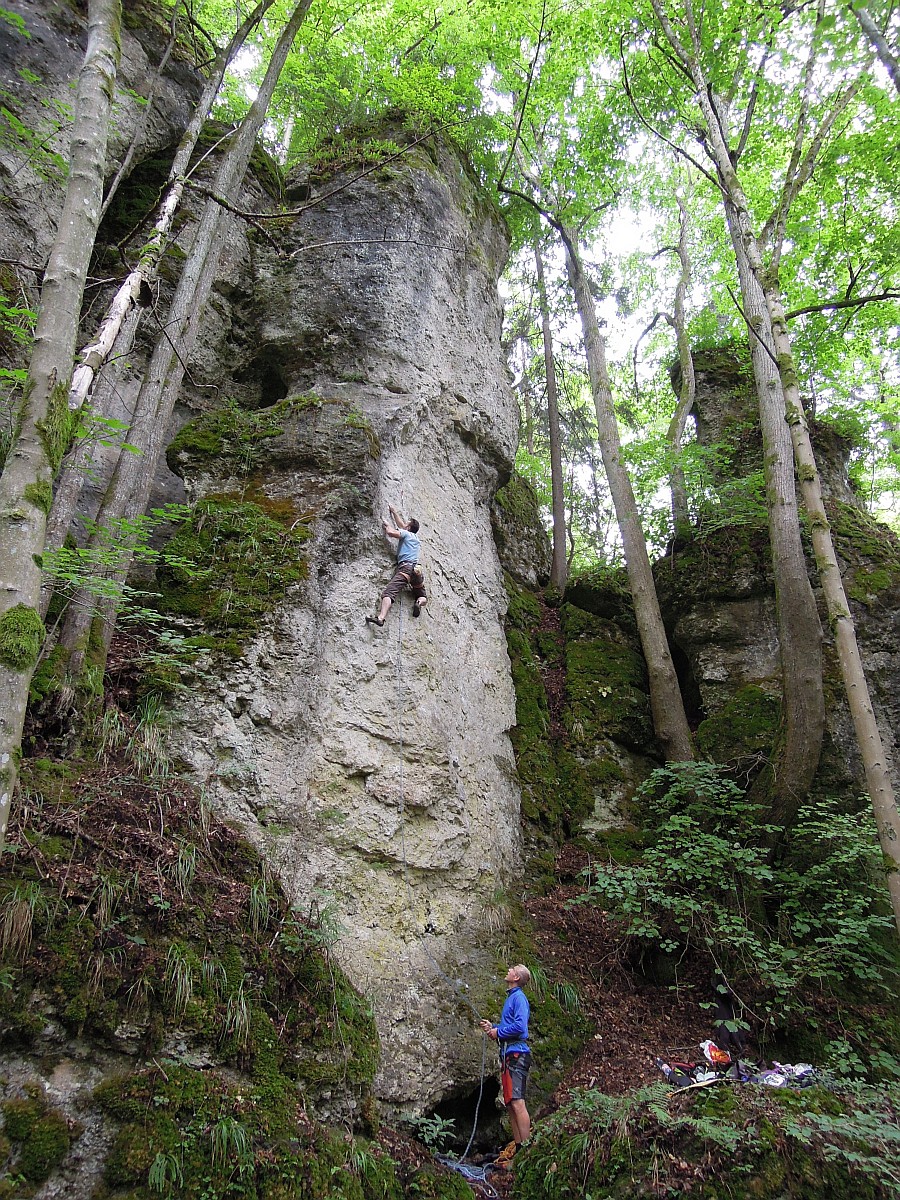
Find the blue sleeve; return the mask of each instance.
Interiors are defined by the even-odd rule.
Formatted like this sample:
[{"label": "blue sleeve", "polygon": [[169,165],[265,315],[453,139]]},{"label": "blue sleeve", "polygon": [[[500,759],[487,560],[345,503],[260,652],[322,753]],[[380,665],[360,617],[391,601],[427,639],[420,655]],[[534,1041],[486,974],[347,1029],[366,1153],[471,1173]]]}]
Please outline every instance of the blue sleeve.
[{"label": "blue sleeve", "polygon": [[497,1027],[498,1037],[504,1041],[527,1040],[528,1034],[529,1004],[523,992],[517,991],[508,996],[504,1004],[500,1022]]}]

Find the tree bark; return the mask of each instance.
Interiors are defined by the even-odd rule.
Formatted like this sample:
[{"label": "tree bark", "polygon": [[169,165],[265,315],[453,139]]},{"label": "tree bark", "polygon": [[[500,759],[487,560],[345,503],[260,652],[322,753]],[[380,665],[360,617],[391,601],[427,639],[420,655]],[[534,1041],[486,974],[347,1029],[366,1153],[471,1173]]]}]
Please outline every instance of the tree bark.
[{"label": "tree bark", "polygon": [[79,407],[87,396],[96,374],[108,356],[126,318],[156,274],[160,260],[169,242],[172,224],[183,194],[190,160],[211,107],[221,86],[226,69],[252,30],[274,1],[261,0],[218,56],[188,125],[181,139],[168,175],[167,186],[153,230],[142,251],[137,264],[119,287],[93,341],[81,351],[81,362],[74,372],[69,407]]},{"label": "tree bark", "polygon": [[561,594],[565,590],[568,574],[566,551],[566,527],[557,380],[543,259],[539,242],[535,240],[533,247],[535,259],[539,302],[540,306],[548,409],[548,421],[550,449],[553,535],[552,543],[553,547],[550,582]]},{"label": "tree bark", "polygon": [[72,423],[67,402],[84,286],[99,219],[112,98],[120,51],[121,0],[90,0],[88,14],[88,45],[78,81],[67,188],[61,216],[43,282],[40,307],[18,431],[0,481],[0,735],[0,850],[5,840],[30,683],[42,640],[43,626],[37,610],[40,591],[40,563],[53,480],[71,436]]},{"label": "tree bark", "polygon": [[676,287],[673,318],[681,375],[678,402],[667,432],[667,439],[671,448],[673,460],[670,476],[674,535],[676,539],[690,537],[691,525],[684,471],[681,459],[682,442],[688,418],[694,406],[696,390],[694,364],[687,329],[685,302],[691,279],[691,266],[687,241],[688,219],[687,208],[680,196],[677,201],[679,209],[679,241],[677,250],[680,266],[679,280]]},{"label": "tree bark", "polygon": [[825,725],[825,711],[822,668],[822,632],[807,569],[800,531],[790,433],[785,417],[784,395],[775,356],[775,347],[765,295],[747,249],[756,242],[746,229],[746,208],[742,217],[730,199],[726,199],[726,217],[736,257],[745,314],[751,329],[751,354],[762,436],[769,534],[775,587],[784,716],[784,741],[776,767],[772,815],[776,822],[788,828],[811,785],[819,762]]},{"label": "tree bark", "polygon": [[725,110],[709,87],[700,62],[700,43],[691,0],[686,0],[686,18],[693,51],[687,50],[658,0],[650,0],[661,28],[691,81],[704,125],[704,146],[716,170],[722,193],[727,225],[735,253],[746,317],[751,329],[751,353],[762,432],[769,534],[776,598],[784,721],[784,740],[776,767],[772,814],[776,822],[789,826],[812,782],[820,758],[825,719],[820,623],[807,573],[799,525],[790,434],[785,417],[784,395],[776,360],[771,320],[762,286],[763,264],[758,241],[754,234],[749,206],[727,144],[721,113]]},{"label": "tree bark", "polygon": [[[164,448],[174,406],[183,380],[185,365],[193,347],[202,310],[214,279],[226,222],[234,219],[211,199],[205,206],[173,298],[164,333],[158,338],[137,399],[129,440],[142,454],[121,454],[97,518],[100,528],[117,518],[139,516],[146,508],[158,459]],[[235,133],[219,165],[212,191],[227,200],[235,200],[287,55],[313,0],[301,0],[283,31],[269,61],[263,82],[251,108]],[[77,677],[84,663],[96,600],[90,589],[81,589],[74,600],[60,638],[69,654],[69,679]],[[108,616],[103,623],[107,629],[97,648],[96,668],[103,663],[111,632]],[[122,583],[128,571],[131,548],[126,545],[115,578]]]},{"label": "tree bark", "polygon": [[894,85],[895,89],[900,93],[900,63],[893,52],[885,36],[878,27],[862,0],[853,0],[850,7]]},{"label": "tree bark", "polygon": [[573,234],[561,229],[566,248],[567,269],[581,321],[595,407],[601,453],[622,538],[625,561],[640,638],[648,670],[652,715],[656,734],[662,744],[667,761],[690,761],[694,756],[690,732],[660,610],[645,540],[631,483],[622,461],[621,448],[608,374],[604,341],[600,333],[595,309]]},{"label": "tree bark", "polygon": [[821,491],[820,480],[803,405],[780,290],[772,279],[766,286],[766,298],[770,314],[785,398],[787,422],[790,429],[804,504],[810,518],[813,547],[850,709],[886,866],[886,877],[897,930],[900,935],[900,821],[887,758],[875,716],[857,642],[855,626],[844,589]]}]

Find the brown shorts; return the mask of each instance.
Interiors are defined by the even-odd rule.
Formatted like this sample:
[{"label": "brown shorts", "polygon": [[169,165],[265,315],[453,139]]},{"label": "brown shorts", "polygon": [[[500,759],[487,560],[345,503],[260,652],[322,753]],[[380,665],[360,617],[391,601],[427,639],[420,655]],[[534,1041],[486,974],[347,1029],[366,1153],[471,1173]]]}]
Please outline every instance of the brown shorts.
[{"label": "brown shorts", "polygon": [[382,594],[382,598],[390,598],[393,602],[405,591],[410,590],[416,600],[427,598],[424,583],[424,576],[421,568],[412,564],[403,564],[396,569],[394,575]]}]

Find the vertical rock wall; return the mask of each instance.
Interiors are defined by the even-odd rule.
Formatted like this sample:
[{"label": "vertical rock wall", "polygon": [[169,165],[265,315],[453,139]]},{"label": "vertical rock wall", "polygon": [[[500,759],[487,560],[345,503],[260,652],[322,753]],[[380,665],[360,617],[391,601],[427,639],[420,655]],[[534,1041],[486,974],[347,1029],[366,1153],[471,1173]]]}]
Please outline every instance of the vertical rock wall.
[{"label": "vertical rock wall", "polygon": [[[499,348],[500,312],[495,284],[506,254],[505,230],[457,156],[446,148],[419,148],[354,184],[359,167],[317,184],[313,194],[333,193],[280,232],[280,253],[260,241],[247,248],[242,271],[230,271],[231,323],[215,322],[218,339],[197,348],[198,362],[228,362],[217,396],[254,409],[278,400],[279,434],[268,438],[251,480],[216,460],[201,462],[186,437],[173,462],[194,496],[253,491],[310,518],[308,579],[290,591],[264,634],[181,705],[176,736],[182,761],[222,808],[252,833],[301,908],[328,906],[340,927],[335,950],[342,965],[373,1004],[383,1048],[378,1094],[393,1104],[419,1110],[477,1073],[480,1048],[472,1014],[448,979],[483,982],[497,970],[485,936],[484,911],[498,890],[514,886],[520,863],[519,795],[508,731],[514,720],[514,700],[502,623],[506,598],[491,530],[490,501],[510,470],[519,418]],[[420,521],[430,605],[413,621],[408,597],[393,609],[383,631],[364,624],[392,570],[393,554],[379,527],[389,502]]]}]

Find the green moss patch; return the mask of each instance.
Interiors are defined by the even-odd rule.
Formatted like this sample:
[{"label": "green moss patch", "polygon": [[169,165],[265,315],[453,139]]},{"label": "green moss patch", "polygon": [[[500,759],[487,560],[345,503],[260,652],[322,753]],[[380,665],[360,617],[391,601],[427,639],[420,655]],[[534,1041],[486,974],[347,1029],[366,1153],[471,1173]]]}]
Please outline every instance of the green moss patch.
[{"label": "green moss patch", "polygon": [[0,616],[0,662],[16,671],[24,671],[33,666],[40,652],[46,633],[44,626],[36,609],[18,603]]},{"label": "green moss patch", "polygon": [[[71,1143],[71,1132],[64,1116],[49,1106],[41,1093],[36,1089],[23,1098],[8,1100],[0,1105],[3,1118],[8,1157],[7,1174],[21,1177],[29,1186],[43,1183],[66,1156]],[[0,1174],[0,1189],[4,1185]]]},{"label": "green moss patch", "polygon": [[653,745],[654,737],[649,706],[649,693],[643,656],[613,621],[594,616],[567,604],[562,611],[566,634],[566,657],[568,704],[565,718],[567,731],[573,744],[593,744],[601,734],[640,749]]},{"label": "green moss patch", "polygon": [[343,423],[349,429],[361,429],[367,437],[371,457],[377,457],[380,447],[368,420],[347,401],[310,394],[289,396],[270,407],[256,410],[244,409],[232,402],[202,414],[182,427],[167,449],[167,461],[171,470],[180,476],[188,466],[193,470],[205,470],[220,476],[230,473],[239,476],[248,476],[259,470],[270,456],[273,442],[284,435],[288,426],[305,413],[316,412],[329,405],[343,411]]},{"label": "green moss patch", "polygon": [[900,1161],[896,1141],[897,1095],[868,1089],[843,1099],[815,1089],[795,1093],[750,1085],[723,1085],[702,1091],[677,1093],[660,1083],[618,1097],[580,1089],[552,1116],[538,1123],[527,1149],[516,1159],[516,1196],[524,1200],[560,1200],[565,1197],[619,1198],[691,1194],[707,1200],[745,1200],[786,1195],[801,1200],[830,1200],[851,1195],[862,1200],[884,1200],[898,1194],[894,1180]]},{"label": "green moss patch", "polygon": [[25,500],[48,515],[52,506],[53,494],[51,485],[45,481],[27,484],[23,493]]},{"label": "green moss patch", "polygon": [[302,550],[310,535],[309,527],[296,519],[288,524],[278,503],[235,500],[227,497],[212,497],[201,501],[167,545],[167,562],[157,572],[162,612],[200,618],[219,635],[218,647],[238,654],[244,643],[260,631],[264,618],[283,597],[289,587],[307,577],[307,564]]},{"label": "green moss patch", "polygon": [[714,714],[701,723],[697,732],[697,747],[702,756],[718,763],[726,763],[752,756],[767,755],[772,752],[780,725],[781,707],[779,698],[754,685],[747,685],[742,688]]}]

